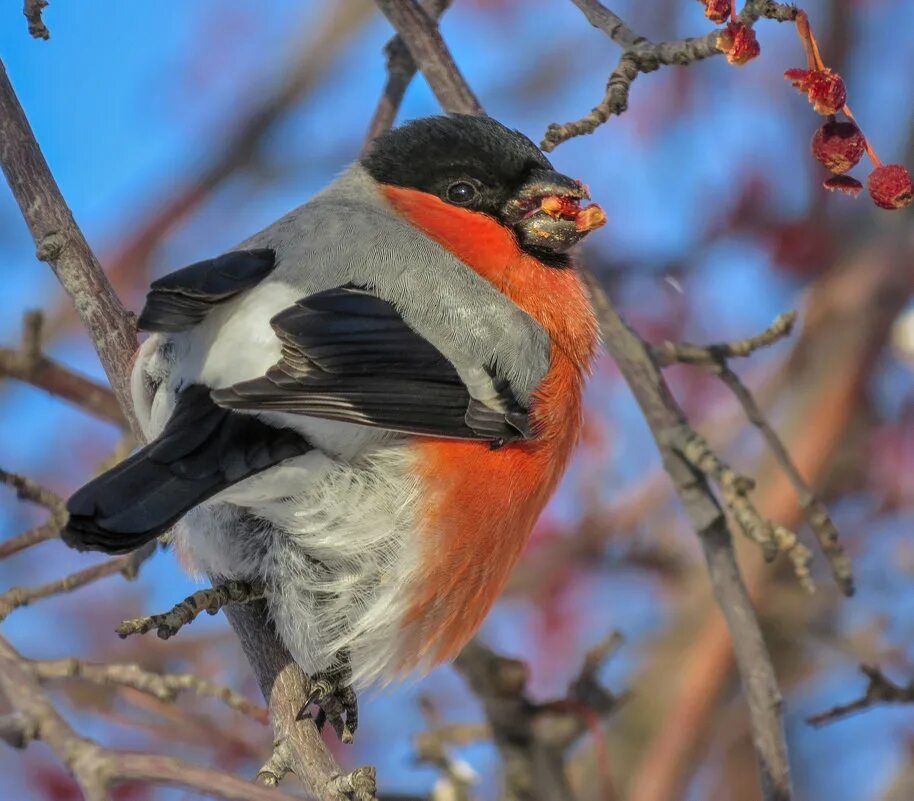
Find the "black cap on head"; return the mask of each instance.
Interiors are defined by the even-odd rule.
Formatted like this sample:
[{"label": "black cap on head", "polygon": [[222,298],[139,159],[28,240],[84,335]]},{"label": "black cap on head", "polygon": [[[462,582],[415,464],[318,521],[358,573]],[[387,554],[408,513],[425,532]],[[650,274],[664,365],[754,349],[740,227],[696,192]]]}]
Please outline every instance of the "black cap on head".
[{"label": "black cap on head", "polygon": [[[451,204],[489,215],[523,235],[517,224],[532,215],[530,188],[540,183],[573,198],[587,197],[581,184],[555,172],[549,160],[529,138],[489,117],[454,114],[418,119],[378,136],[361,162],[372,177],[380,183],[415,189],[432,194]],[[519,236],[521,247],[553,266],[563,266],[568,263],[564,250],[584,234],[574,233],[563,242],[555,237],[548,240],[536,231],[533,236]]]},{"label": "black cap on head", "polygon": [[530,139],[487,116],[454,115],[418,119],[383,134],[375,140],[371,150],[361,161],[374,178],[382,183],[418,189],[443,197],[452,181],[462,178],[470,178],[480,182],[481,198],[476,210],[495,212],[501,207],[513,191],[525,181],[532,168],[553,169],[549,161]]}]

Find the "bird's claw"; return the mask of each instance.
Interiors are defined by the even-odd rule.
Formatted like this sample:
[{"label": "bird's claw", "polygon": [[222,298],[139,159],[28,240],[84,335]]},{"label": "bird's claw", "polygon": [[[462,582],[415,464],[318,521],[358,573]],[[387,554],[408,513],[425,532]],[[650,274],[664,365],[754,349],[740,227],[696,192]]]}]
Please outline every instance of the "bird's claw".
[{"label": "bird's claw", "polygon": [[[342,743],[351,744],[358,726],[358,710],[357,695],[351,686],[344,683],[348,678],[348,671],[341,672],[337,670],[312,675],[309,679],[309,693],[302,710],[301,717],[308,717],[313,719],[320,732],[328,721],[331,725]],[[318,710],[313,716],[309,711],[310,706],[315,706]]]}]

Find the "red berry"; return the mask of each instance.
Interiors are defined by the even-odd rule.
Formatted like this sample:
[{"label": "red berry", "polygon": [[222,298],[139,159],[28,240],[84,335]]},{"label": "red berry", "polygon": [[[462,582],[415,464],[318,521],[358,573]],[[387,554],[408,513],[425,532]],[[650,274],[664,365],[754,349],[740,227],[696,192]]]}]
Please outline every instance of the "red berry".
[{"label": "red berry", "polygon": [[823,183],[823,187],[831,191],[839,191],[857,198],[864,186],[858,180],[846,175],[836,175],[826,179]]},{"label": "red berry", "polygon": [[801,91],[806,92],[810,103],[814,104],[814,109],[817,113],[827,116],[837,113],[846,103],[846,88],[842,78],[828,67],[821,70],[813,70],[791,69],[785,71],[784,77],[792,82],[794,87]]},{"label": "red berry", "polygon": [[728,63],[742,66],[759,55],[760,49],[754,30],[743,23],[730,21],[722,32],[717,37],[717,48],[726,54]]},{"label": "red berry", "polygon": [[859,128],[854,123],[846,122],[829,121],[817,130],[812,140],[812,150],[814,157],[833,173],[838,174],[845,173],[858,163],[865,152],[866,140]]},{"label": "red berry", "polygon": [[701,0],[706,7],[705,14],[707,18],[716,24],[722,24],[731,16],[732,4],[732,0]]},{"label": "red berry", "polygon": [[909,206],[914,198],[914,188],[910,174],[904,166],[895,164],[879,166],[869,175],[867,182],[869,192],[876,205],[885,209],[897,209]]}]

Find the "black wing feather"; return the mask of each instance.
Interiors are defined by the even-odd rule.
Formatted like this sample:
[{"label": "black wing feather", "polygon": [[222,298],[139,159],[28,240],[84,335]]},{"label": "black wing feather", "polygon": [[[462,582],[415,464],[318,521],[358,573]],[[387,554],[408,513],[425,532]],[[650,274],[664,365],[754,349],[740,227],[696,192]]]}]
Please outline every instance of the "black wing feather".
[{"label": "black wing feather", "polygon": [[179,393],[176,407],[163,432],[157,439],[79,490],[68,501],[69,520],[62,537],[72,547],[118,553],[130,551],[161,535],[188,511],[227,487],[287,459],[307,452],[311,446],[295,431],[271,426],[254,417],[219,407],[211,400],[209,387],[194,385]]},{"label": "black wing feather", "polygon": [[530,437],[526,412],[506,389],[500,398],[503,409],[493,409],[472,398],[453,365],[430,343],[410,328],[392,305],[359,288],[348,286],[309,296],[275,316],[271,323],[283,345],[281,360],[262,377],[212,392],[215,401],[226,408],[279,411],[361,424],[401,432],[455,438],[505,442]]},{"label": "black wing feather", "polygon": [[152,283],[146,302],[138,321],[139,330],[173,333],[183,331],[196,325],[204,319],[213,307],[256,285],[275,268],[275,252],[269,249],[234,251],[212,259],[199,262],[174,272]]}]

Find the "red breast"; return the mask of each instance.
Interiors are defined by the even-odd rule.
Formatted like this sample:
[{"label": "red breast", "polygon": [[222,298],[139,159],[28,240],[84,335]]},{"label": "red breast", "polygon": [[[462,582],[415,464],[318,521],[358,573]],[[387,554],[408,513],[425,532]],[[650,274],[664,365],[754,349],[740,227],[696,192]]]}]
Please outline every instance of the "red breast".
[{"label": "red breast", "polygon": [[419,586],[402,624],[412,631],[402,651],[402,670],[407,670],[419,662],[452,659],[475,632],[502,589],[539,516],[558,483],[578,439],[581,427],[583,381],[597,343],[597,325],[583,285],[575,271],[547,266],[520,248],[512,232],[489,216],[453,206],[427,193],[388,185],[383,190],[388,201],[405,217],[485,278],[545,327],[552,341],[551,367],[534,396],[531,413],[536,439],[492,450],[487,443],[428,439],[416,440],[425,501],[421,524],[422,550]]}]

